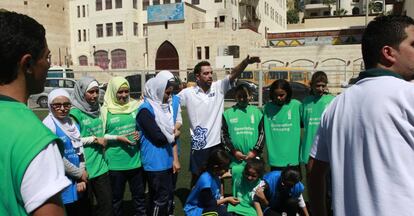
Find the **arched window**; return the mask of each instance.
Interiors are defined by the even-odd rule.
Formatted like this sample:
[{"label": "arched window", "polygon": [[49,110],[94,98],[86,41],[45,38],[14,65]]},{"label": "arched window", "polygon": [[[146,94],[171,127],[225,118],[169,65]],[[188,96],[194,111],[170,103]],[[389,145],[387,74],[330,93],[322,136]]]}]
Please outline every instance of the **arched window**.
[{"label": "arched window", "polygon": [[82,66],[88,66],[88,61],[87,56],[83,55],[79,56],[79,65]]},{"label": "arched window", "polygon": [[352,10],[352,15],[359,15],[360,13],[360,11],[358,7],[354,7]]},{"label": "arched window", "polygon": [[104,50],[99,50],[94,53],[94,57],[95,65],[98,66],[103,69],[108,69],[109,60],[108,57],[108,52]]},{"label": "arched window", "polygon": [[127,67],[126,52],[125,50],[121,49],[116,49],[111,52],[111,58],[112,62],[111,67],[113,69],[122,69]]}]

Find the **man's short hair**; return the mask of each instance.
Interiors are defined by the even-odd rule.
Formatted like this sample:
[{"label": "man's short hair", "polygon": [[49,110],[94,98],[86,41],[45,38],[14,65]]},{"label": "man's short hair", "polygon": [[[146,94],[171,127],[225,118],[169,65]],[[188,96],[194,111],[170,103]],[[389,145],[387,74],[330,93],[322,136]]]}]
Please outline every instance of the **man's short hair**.
[{"label": "man's short hair", "polygon": [[201,70],[201,67],[204,66],[211,66],[209,62],[205,61],[202,61],[197,64],[196,65],[194,68],[194,75],[200,74]]},{"label": "man's short hair", "polygon": [[29,16],[12,12],[2,11],[4,12],[0,12],[0,63],[1,67],[0,80],[0,85],[8,84],[15,80],[17,76],[20,59],[26,54],[31,54],[34,62],[38,60],[46,46],[45,31],[44,27],[35,20]]},{"label": "man's short hair", "polygon": [[362,53],[365,66],[366,69],[374,68],[380,62],[381,56],[381,49],[385,46],[390,46],[398,50],[398,46],[407,36],[405,30],[409,25],[414,25],[414,20],[410,17],[406,16],[390,15],[387,16],[379,16],[369,23],[363,34],[362,39]]}]

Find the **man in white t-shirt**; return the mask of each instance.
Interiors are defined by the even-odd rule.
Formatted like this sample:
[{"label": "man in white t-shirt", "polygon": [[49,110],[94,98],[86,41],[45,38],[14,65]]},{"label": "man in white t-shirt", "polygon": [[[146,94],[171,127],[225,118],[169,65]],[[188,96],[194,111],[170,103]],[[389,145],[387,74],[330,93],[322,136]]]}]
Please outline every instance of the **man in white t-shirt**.
[{"label": "man in white t-shirt", "polygon": [[199,175],[200,170],[203,166],[209,156],[210,152],[220,147],[219,145],[221,141],[220,136],[221,130],[222,116],[224,109],[224,97],[226,93],[232,86],[233,81],[240,75],[249,64],[258,63],[260,62],[260,57],[247,57],[238,65],[232,69],[231,73],[224,78],[224,79],[213,82],[213,71],[209,62],[205,61],[200,62],[195,66],[194,71],[195,77],[197,82],[197,86],[184,89],[177,95],[179,96],[181,105],[186,107],[190,122],[191,144],[190,169],[193,175],[191,184],[194,185]]},{"label": "man in white t-shirt", "polygon": [[407,82],[414,79],[414,20],[406,16],[381,16],[375,18],[365,29],[362,39],[362,50],[366,71],[361,72],[356,83],[337,97],[325,111],[311,151],[309,189],[312,211],[312,215],[326,216],[327,212],[325,199],[326,185],[325,176],[330,167],[332,180],[332,204],[334,215],[349,216],[371,216],[412,215],[412,205],[414,201],[414,174],[413,170],[414,164],[414,83]]},{"label": "man in white t-shirt", "polygon": [[47,45],[43,26],[28,16],[11,12],[0,12],[0,63],[1,67],[0,80],[0,142],[1,146],[0,157],[0,171],[1,175],[0,194],[0,215],[64,215],[60,193],[65,188],[71,184],[65,175],[62,157],[56,142],[59,138],[42,124],[38,118],[26,105],[29,95],[43,92],[48,69],[50,67],[49,58],[50,52]]}]

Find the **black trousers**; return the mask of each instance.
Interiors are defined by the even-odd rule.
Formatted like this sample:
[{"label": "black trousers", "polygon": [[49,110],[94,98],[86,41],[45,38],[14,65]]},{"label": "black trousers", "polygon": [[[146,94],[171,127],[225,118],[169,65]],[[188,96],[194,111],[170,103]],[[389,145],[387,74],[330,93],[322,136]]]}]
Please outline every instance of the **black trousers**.
[{"label": "black trousers", "polygon": [[113,214],[112,203],[112,195],[111,191],[110,180],[108,172],[97,177],[90,179],[89,182],[93,193],[96,198],[97,204],[94,215],[101,216],[112,216]]},{"label": "black trousers", "polygon": [[283,211],[284,212],[287,213],[287,216],[296,216],[296,212],[297,214],[299,210],[298,199],[296,198],[288,198],[286,199],[282,199],[277,205],[266,209],[263,214],[265,215],[263,216],[281,216]]},{"label": "black trousers", "polygon": [[170,196],[173,190],[172,173],[172,168],[164,171],[146,171],[146,175],[148,183],[149,189],[149,198],[148,215],[157,216],[163,216],[168,215],[168,205],[170,198]]},{"label": "black trousers", "polygon": [[122,208],[124,191],[125,191],[126,182],[128,182],[132,196],[132,200],[134,208],[135,215],[145,215],[145,191],[144,172],[142,168],[137,168],[137,169],[117,171],[109,171],[110,178],[112,191],[112,203],[114,214],[116,216],[122,216],[123,214]]},{"label": "black trousers", "polygon": [[89,216],[92,214],[89,201],[87,195],[87,193],[86,192],[81,195],[78,194],[79,198],[76,202],[65,204],[65,209],[67,216]]}]

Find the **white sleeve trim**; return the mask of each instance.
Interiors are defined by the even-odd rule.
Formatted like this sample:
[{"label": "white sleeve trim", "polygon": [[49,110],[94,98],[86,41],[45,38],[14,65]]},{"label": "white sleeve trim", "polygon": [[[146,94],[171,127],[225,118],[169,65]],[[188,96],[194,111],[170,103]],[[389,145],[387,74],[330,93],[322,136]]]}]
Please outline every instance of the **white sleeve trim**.
[{"label": "white sleeve trim", "polygon": [[302,195],[302,193],[298,198],[298,204],[300,208],[302,208],[306,207],[306,204]]},{"label": "white sleeve trim", "polygon": [[70,180],[65,175],[63,161],[56,143],[52,142],[43,149],[32,161],[26,170],[22,180],[22,182],[20,190],[25,208],[28,213],[30,213],[42,205],[50,198],[71,184]]}]

